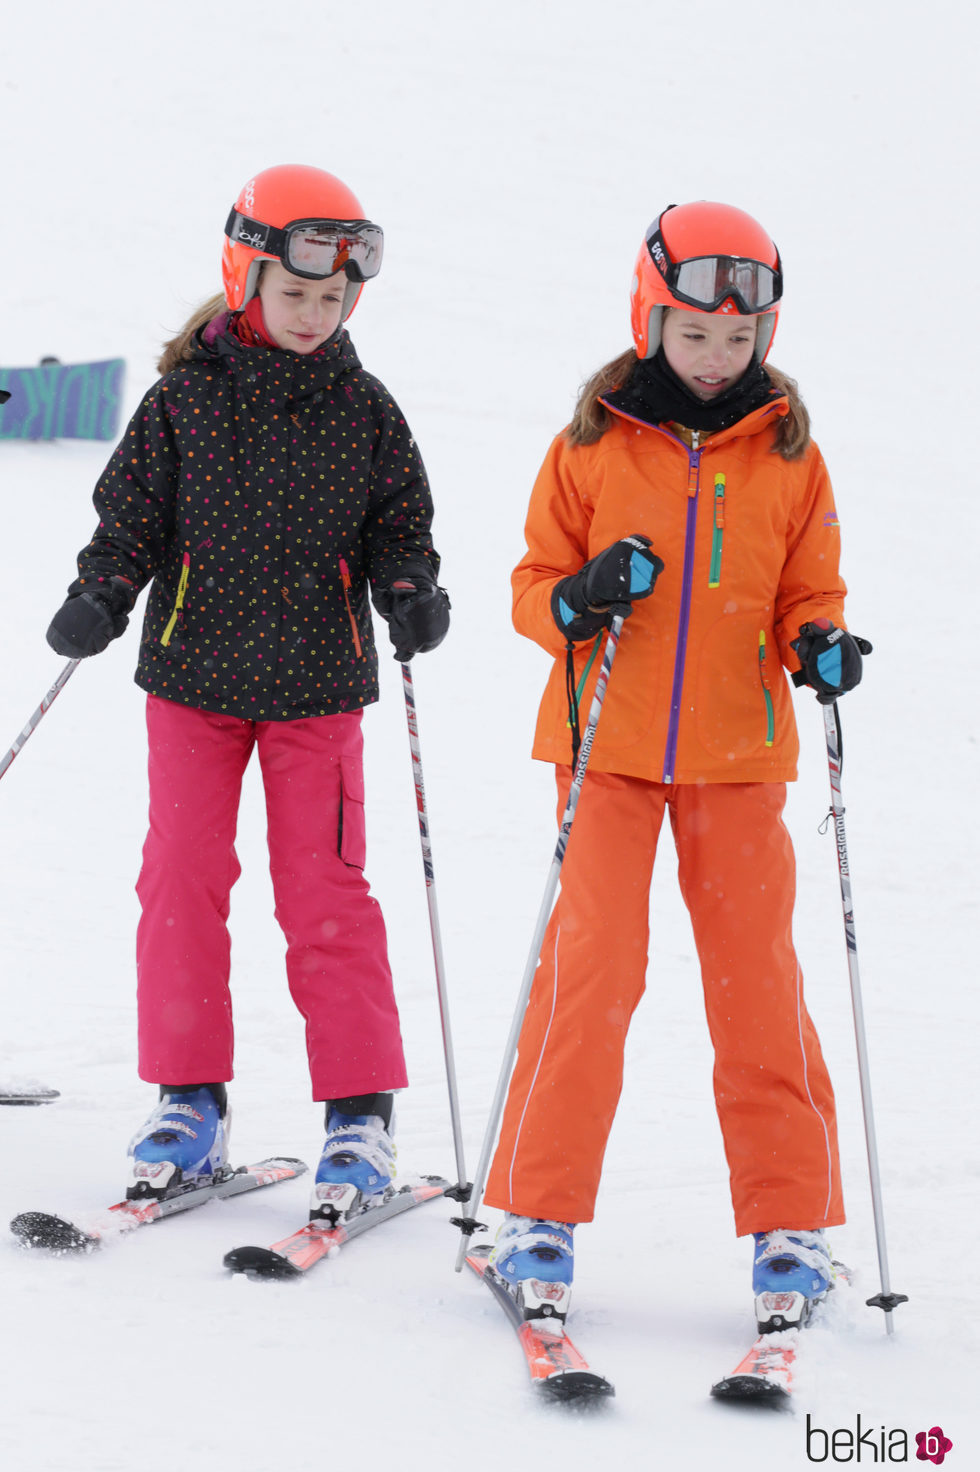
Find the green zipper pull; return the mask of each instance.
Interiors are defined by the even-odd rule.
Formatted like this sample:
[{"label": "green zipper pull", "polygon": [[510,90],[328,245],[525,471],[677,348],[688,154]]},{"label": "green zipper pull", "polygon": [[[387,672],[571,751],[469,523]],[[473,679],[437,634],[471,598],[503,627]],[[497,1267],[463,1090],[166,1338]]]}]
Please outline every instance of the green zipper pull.
[{"label": "green zipper pull", "polygon": [[709,588],[716,588],[720,586],[720,577],[723,542],[726,480],[724,473],[718,472],[714,478],[714,495],[713,524],[709,573]]},{"label": "green zipper pull", "polygon": [[766,640],[764,631],[759,632],[759,665],[767,716],[767,724],[766,747],[772,747],[774,743],[774,709],[766,660]]}]

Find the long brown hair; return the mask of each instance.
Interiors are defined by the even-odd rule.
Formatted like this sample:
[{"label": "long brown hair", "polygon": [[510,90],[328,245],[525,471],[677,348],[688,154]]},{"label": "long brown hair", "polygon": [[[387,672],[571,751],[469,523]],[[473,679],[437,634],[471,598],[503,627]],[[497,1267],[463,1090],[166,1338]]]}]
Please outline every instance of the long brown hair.
[{"label": "long brown hair", "polygon": [[[598,370],[582,387],[566,437],[571,445],[587,445],[597,442],[613,422],[614,416],[600,401],[603,396],[626,386],[638,362],[634,349],[630,348]],[[794,379],[766,362],[763,367],[776,390],[789,400],[789,412],[778,421],[773,451],[786,460],[796,460],[804,454],[810,442],[810,418]]]},{"label": "long brown hair", "polygon": [[224,294],[219,292],[200,305],[174,337],[164,345],[163,351],[157,366],[161,376],[170,372],[181,362],[189,360],[193,355],[192,349],[194,339],[199,330],[227,310]]}]

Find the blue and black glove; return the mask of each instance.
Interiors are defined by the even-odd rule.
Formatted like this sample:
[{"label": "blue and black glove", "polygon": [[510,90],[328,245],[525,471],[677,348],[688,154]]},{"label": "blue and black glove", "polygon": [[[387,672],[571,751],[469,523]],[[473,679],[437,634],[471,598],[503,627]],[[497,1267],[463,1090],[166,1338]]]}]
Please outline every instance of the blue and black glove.
[{"label": "blue and black glove", "polygon": [[110,642],[124,632],[128,624],[128,617],[138,592],[128,580],[117,576],[106,582],[94,582],[69,595],[52,620],[46,634],[47,642],[56,653],[71,660],[102,653]]},{"label": "blue and black glove", "polygon": [[650,550],[650,539],[642,534],[635,534],[619,540],[590,560],[576,573],[559,581],[552,592],[551,609],[554,620],[561,633],[573,642],[592,638],[618,614],[626,618],[632,610],[632,602],[650,596],[665,563]]},{"label": "blue and black glove", "polygon": [[429,652],[437,648],[449,631],[450,600],[444,589],[440,588],[430,574],[413,571],[376,590],[373,595],[376,609],[388,622],[389,636],[394,647],[394,658],[401,663],[408,663],[415,654]]},{"label": "blue and black glove", "polygon": [[808,685],[816,691],[818,703],[830,705],[841,695],[857,686],[862,678],[863,656],[872,653],[871,642],[836,627],[830,620],[820,618],[801,626],[798,638],[790,642],[796,652],[803,668],[791,676],[796,686]]}]

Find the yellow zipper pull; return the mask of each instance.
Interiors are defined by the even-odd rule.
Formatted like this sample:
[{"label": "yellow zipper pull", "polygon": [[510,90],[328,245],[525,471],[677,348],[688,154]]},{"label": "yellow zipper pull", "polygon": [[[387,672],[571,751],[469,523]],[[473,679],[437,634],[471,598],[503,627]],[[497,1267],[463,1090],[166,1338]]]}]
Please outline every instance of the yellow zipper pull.
[{"label": "yellow zipper pull", "polygon": [[190,563],[190,553],[184,553],[183,564],[179,580],[176,598],[173,611],[161,638],[161,645],[168,646],[181,612],[189,579]]}]

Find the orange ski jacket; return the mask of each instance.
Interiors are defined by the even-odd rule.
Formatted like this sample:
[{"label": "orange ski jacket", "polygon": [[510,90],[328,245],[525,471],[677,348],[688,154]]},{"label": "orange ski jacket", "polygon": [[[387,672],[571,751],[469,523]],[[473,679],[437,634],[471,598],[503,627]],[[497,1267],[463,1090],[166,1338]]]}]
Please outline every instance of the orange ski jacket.
[{"label": "orange ski jacket", "polygon": [[[789,462],[773,451],[776,422],[789,408],[781,396],[722,432],[693,437],[691,447],[667,425],[652,425],[608,406],[615,418],[595,444],[572,446],[562,433],[555,439],[533,488],[525,531],[528,551],[513,574],[515,627],[556,657],[539,710],[533,757],[565,765],[571,760],[564,640],[550,613],[554,585],[621,537],[643,532],[666,565],[651,596],[638,602],[625,622],[590,759],[597,769],[666,783],[787,781],[795,778],[799,748],[790,687],[783,670],[800,669],[790,643],[803,623],[824,616],[843,628],[844,583],[839,575],[839,528],[829,477],[815,443],[797,460]],[[575,645],[574,662],[583,728],[601,660],[605,632],[597,641]]]}]

